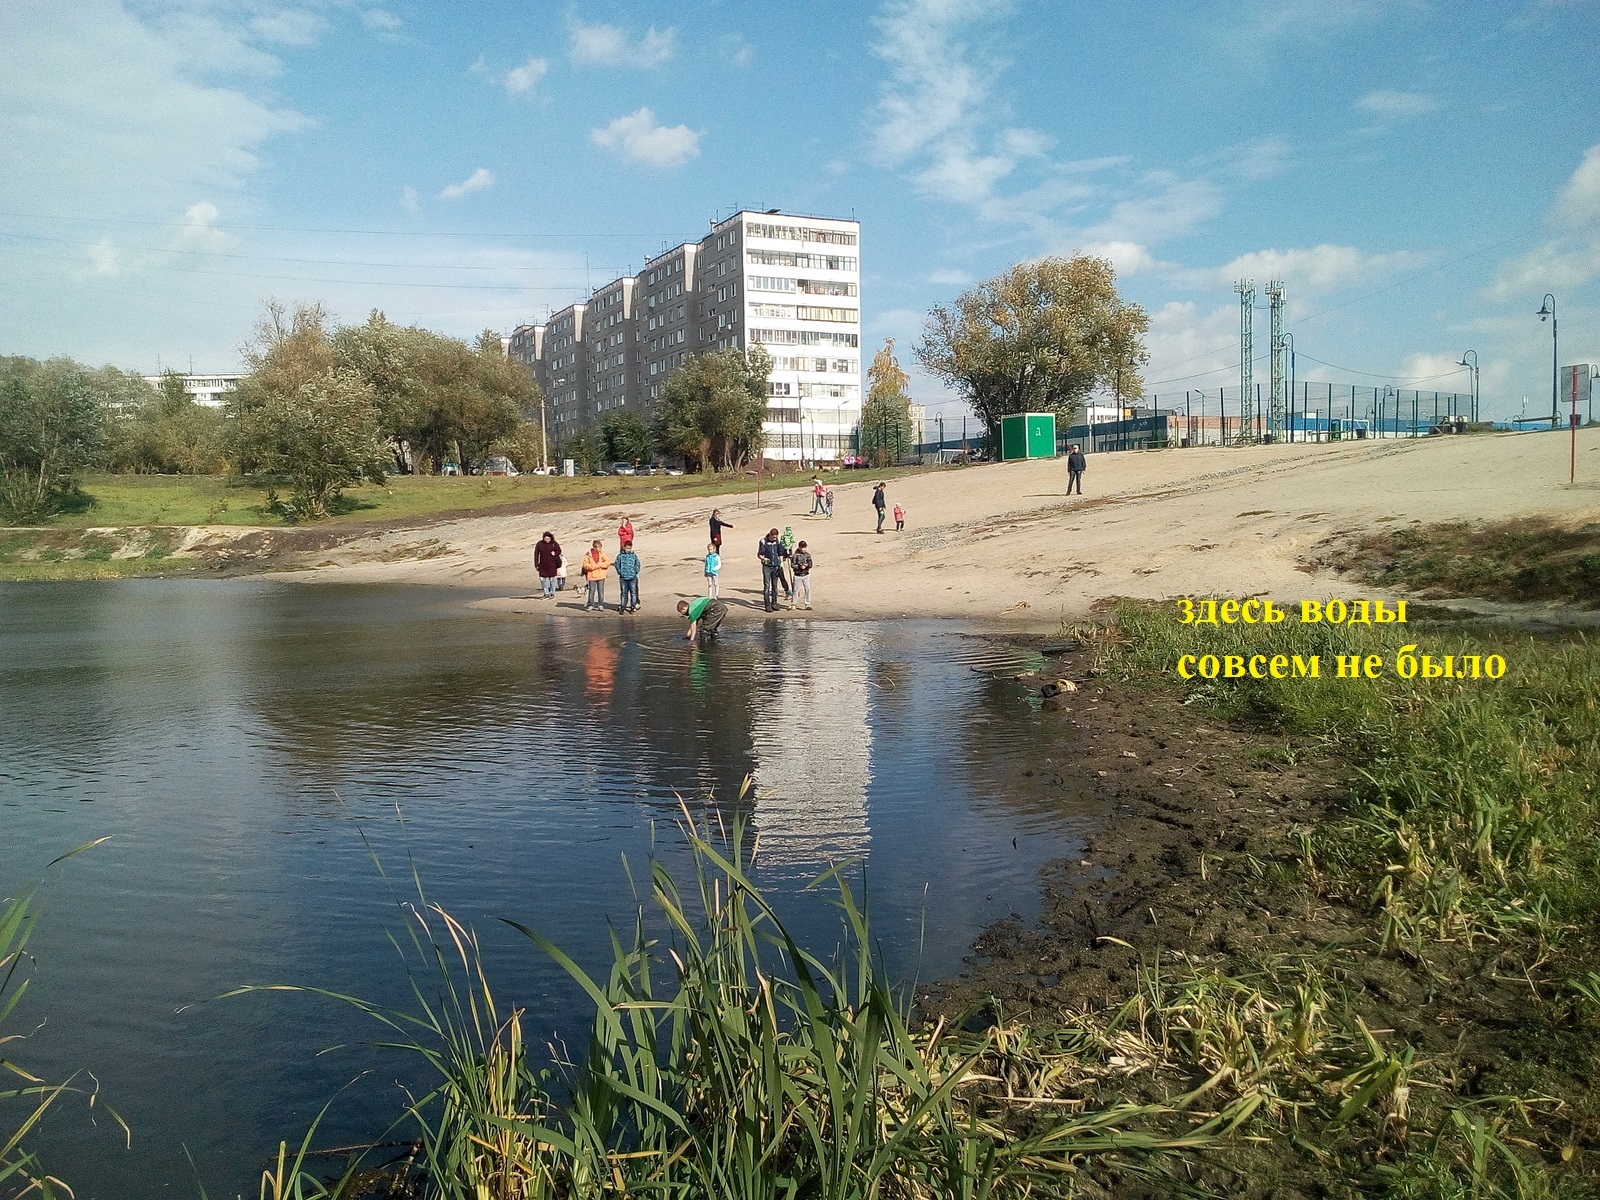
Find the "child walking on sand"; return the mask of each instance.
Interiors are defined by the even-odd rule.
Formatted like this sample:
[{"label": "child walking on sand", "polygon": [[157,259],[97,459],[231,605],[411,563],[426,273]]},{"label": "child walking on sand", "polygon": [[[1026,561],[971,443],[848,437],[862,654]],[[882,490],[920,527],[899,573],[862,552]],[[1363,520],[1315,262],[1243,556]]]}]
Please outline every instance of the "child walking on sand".
[{"label": "child walking on sand", "polygon": [[719,597],[720,554],[715,544],[708,544],[704,562],[704,572],[706,584],[706,595],[712,598]]},{"label": "child walking on sand", "polygon": [[903,531],[906,514],[906,510],[898,501],[893,507],[893,515],[896,531]]}]

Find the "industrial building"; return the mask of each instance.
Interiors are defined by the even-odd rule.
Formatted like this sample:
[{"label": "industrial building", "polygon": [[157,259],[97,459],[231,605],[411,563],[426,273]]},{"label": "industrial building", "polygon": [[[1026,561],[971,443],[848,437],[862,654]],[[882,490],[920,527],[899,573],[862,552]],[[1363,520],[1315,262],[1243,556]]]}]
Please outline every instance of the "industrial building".
[{"label": "industrial building", "polygon": [[684,243],[649,259],[638,274],[607,282],[586,300],[551,315],[544,323],[518,326],[509,339],[508,354],[529,368],[545,394],[547,431],[556,440],[598,424],[610,411],[632,409],[648,417],[670,374],[695,354],[732,347],[745,350],[760,344],[771,357],[766,456],[793,461],[829,461],[853,448],[862,400],[859,222],[772,212],[741,211],[717,223],[699,243]]}]

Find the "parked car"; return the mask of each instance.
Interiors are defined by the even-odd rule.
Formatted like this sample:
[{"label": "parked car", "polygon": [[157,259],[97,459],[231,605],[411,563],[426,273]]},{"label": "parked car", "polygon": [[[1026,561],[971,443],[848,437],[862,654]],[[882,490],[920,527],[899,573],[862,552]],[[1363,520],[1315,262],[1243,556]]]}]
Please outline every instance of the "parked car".
[{"label": "parked car", "polygon": [[447,462],[442,464],[440,474],[446,476],[458,476],[462,473],[459,465],[453,462]]},{"label": "parked car", "polygon": [[611,467],[611,474],[622,476],[623,475],[632,476],[638,473],[637,469],[632,463],[626,462],[614,462]]},{"label": "parked car", "polygon": [[482,474],[490,476],[498,476],[517,477],[520,473],[506,456],[492,456],[483,463]]}]

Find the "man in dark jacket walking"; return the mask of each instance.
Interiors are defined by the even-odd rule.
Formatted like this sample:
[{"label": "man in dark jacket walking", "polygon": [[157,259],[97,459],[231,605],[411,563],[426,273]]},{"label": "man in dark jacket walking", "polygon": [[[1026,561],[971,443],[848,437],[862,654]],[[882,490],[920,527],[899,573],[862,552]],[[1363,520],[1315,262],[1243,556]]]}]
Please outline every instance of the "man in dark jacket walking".
[{"label": "man in dark jacket walking", "polygon": [[1086,467],[1086,460],[1078,445],[1072,445],[1069,450],[1067,458],[1068,480],[1067,495],[1073,494],[1075,487],[1078,495],[1082,494],[1081,482],[1083,473]]},{"label": "man in dark jacket walking", "polygon": [[783,561],[789,557],[789,550],[781,543],[779,531],[774,527],[758,545],[758,554],[762,570],[764,607],[767,612],[778,611],[778,594],[783,576]]},{"label": "man in dark jacket walking", "polygon": [[886,509],[885,488],[885,482],[877,482],[872,498],[872,503],[876,511],[877,524],[876,532],[882,535]]}]

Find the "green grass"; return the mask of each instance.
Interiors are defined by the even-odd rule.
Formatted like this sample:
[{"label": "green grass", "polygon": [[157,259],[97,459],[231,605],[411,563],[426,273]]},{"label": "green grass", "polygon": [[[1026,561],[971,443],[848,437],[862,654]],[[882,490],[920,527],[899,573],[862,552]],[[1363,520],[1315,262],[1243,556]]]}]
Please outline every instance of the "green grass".
[{"label": "green grass", "polygon": [[[446,514],[488,513],[513,506],[532,511],[562,511],[606,503],[639,504],[650,500],[749,494],[757,489],[753,473],[721,475],[566,477],[449,477],[393,476],[381,486],[361,486],[346,492],[326,524],[378,521],[423,521]],[[220,476],[91,475],[82,480],[81,492],[46,522],[51,529],[84,529],[98,527],[217,525],[279,527],[293,523],[269,504],[269,481]],[[851,471],[828,476],[836,485],[902,476],[923,468],[892,468],[881,472]],[[809,484],[811,472],[790,472],[780,475],[762,474],[763,491]],[[288,486],[277,482],[276,491],[287,496]]]},{"label": "green grass", "polygon": [[[1186,701],[1258,729],[1289,753],[1333,758],[1358,769],[1349,804],[1301,835],[1298,875],[1308,909],[1331,902],[1371,917],[1370,940],[1361,950],[1393,959],[1440,991],[1468,998],[1480,988],[1480,971],[1528,986],[1514,1027],[1462,1025],[1459,1036],[1489,1050],[1484,1078],[1466,1080],[1443,1060],[1424,1061],[1410,1046],[1373,1042],[1373,1076],[1400,1129],[1369,1126],[1363,1139],[1305,1125],[1306,1110],[1294,1124],[1318,1166],[1392,1197],[1600,1195],[1590,1156],[1600,1149],[1600,1101],[1590,1081],[1600,1072],[1600,675],[1600,646],[1589,638],[1537,639],[1504,630],[1465,635],[1420,627],[1236,626],[1203,629],[1179,625],[1171,606],[1123,605],[1112,632],[1097,632],[1101,670],[1126,685],[1178,687]],[[1509,666],[1501,680],[1400,678],[1388,668],[1378,680],[1337,679],[1333,656],[1379,654],[1390,667],[1403,644],[1430,656],[1501,653]],[[1318,654],[1324,671],[1319,679],[1180,681],[1173,670],[1181,654]],[[1286,1009],[1306,988],[1303,963],[1270,965],[1256,985],[1269,1008]],[[1369,1001],[1362,993],[1313,988],[1324,1024],[1350,1032]],[[1332,975],[1350,955],[1336,949],[1320,956]]]},{"label": "green grass", "polygon": [[1407,589],[1429,597],[1471,596],[1516,601],[1561,601],[1592,607],[1600,604],[1600,523],[1574,526],[1544,518],[1529,517],[1499,522],[1443,522],[1364,535],[1330,555],[1326,563],[1365,583]]}]

